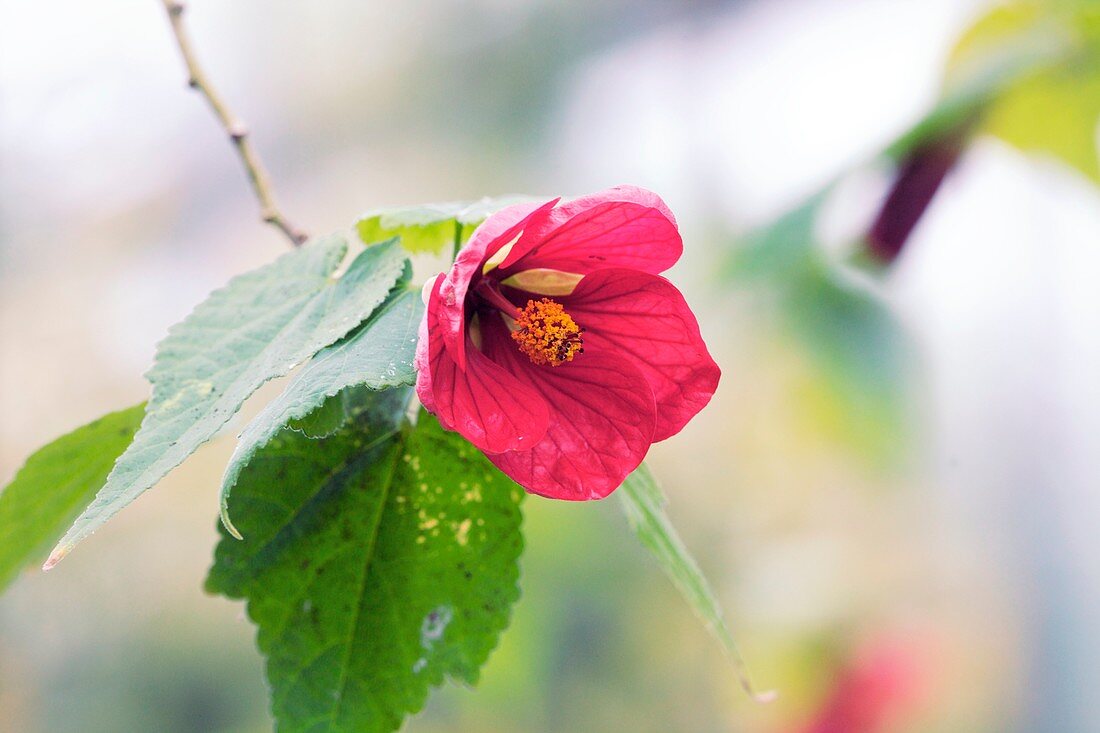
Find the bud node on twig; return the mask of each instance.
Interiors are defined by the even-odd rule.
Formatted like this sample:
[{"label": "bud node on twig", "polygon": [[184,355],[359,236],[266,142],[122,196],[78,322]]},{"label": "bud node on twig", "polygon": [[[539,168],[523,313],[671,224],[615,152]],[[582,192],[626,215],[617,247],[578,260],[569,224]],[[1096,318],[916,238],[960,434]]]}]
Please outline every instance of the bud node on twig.
[{"label": "bud node on twig", "polygon": [[229,135],[233,140],[238,142],[245,138],[248,135],[249,131],[246,125],[239,121],[237,121],[230,124],[227,131]]}]

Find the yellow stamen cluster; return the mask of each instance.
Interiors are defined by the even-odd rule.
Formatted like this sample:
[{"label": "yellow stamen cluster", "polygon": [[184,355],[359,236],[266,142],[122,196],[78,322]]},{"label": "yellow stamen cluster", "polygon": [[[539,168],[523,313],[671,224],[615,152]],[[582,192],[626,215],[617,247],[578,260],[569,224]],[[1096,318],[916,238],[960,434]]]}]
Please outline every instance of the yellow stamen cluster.
[{"label": "yellow stamen cluster", "polygon": [[537,300],[529,300],[526,306],[515,319],[517,329],[512,332],[511,336],[517,343],[521,352],[525,354],[535,364],[557,366],[572,360],[579,354],[583,353],[582,330],[558,302],[548,298]]}]

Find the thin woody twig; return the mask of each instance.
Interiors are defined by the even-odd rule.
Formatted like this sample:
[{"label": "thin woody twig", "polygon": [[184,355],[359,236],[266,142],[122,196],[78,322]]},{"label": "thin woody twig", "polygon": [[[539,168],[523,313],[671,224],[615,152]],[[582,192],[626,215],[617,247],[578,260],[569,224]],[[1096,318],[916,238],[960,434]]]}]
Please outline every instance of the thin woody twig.
[{"label": "thin woody twig", "polygon": [[229,110],[225,102],[211,84],[198,63],[183,20],[185,5],[182,0],[162,0],[170,21],[172,30],[189,75],[188,85],[203,95],[228,135],[238,153],[260,205],[262,220],[276,227],[297,247],[306,241],[308,235],[288,220],[275,203],[273,191],[266,171],[250,140],[247,126]]}]

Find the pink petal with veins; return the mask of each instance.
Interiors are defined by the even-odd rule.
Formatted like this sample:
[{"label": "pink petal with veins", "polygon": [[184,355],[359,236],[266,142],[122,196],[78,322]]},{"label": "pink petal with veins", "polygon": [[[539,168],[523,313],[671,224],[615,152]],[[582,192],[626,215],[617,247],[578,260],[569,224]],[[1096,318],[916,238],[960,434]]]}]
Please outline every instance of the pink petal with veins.
[{"label": "pink petal with veins", "polygon": [[663,277],[629,269],[605,269],[586,275],[569,296],[561,296],[559,300],[574,319],[584,330],[584,357],[604,352],[628,358],[644,375],[654,394],[657,412],[657,421],[653,441],[663,440],[680,431],[710,400],[718,385],[721,371],[708,352],[695,318],[679,290]]},{"label": "pink petal with veins", "polygon": [[[701,337],[697,322],[679,291],[659,274],[677,261],[683,248],[674,217],[658,196],[644,189],[622,186],[558,205],[558,201],[509,207],[488,218],[475,232],[448,274],[433,281],[416,353],[417,393],[427,409],[437,414],[444,427],[458,431],[528,491],[559,499],[584,500],[606,497],[642,462],[652,442],[674,435],[709,402],[721,375]],[[475,334],[469,324],[476,316],[480,325]],[[540,289],[547,291],[539,296],[523,288]],[[488,260],[500,263],[485,273]]]},{"label": "pink petal with veins", "polygon": [[547,268],[583,274],[607,267],[624,267],[657,274],[671,267],[682,254],[683,245],[674,217],[661,199],[651,191],[631,186],[620,186],[563,203],[552,210],[548,216],[532,222],[524,231],[524,235],[501,264],[501,269],[513,272],[533,268]]},{"label": "pink petal with veins", "polygon": [[651,444],[656,419],[653,395],[644,376],[629,360],[610,354],[584,354],[584,358],[555,367],[534,365],[517,351],[502,320],[498,319],[482,324],[485,354],[516,377],[531,384],[549,407],[549,423],[544,437],[526,450],[486,455],[495,465],[531,492],[552,498],[577,501],[603,498],[620,486],[625,477],[642,462]]},{"label": "pink petal with veins", "polygon": [[544,219],[559,199],[554,199],[544,203],[523,203],[504,208],[490,217],[478,227],[459,253],[452,267],[443,280],[440,292],[439,322],[444,328],[443,336],[460,369],[466,369],[465,341],[460,336],[463,332],[466,318],[465,307],[467,294],[481,277],[484,263],[529,226],[538,223]]},{"label": "pink petal with veins", "polygon": [[492,453],[524,449],[540,440],[547,430],[549,411],[544,399],[529,383],[518,379],[469,344],[466,370],[461,370],[451,356],[435,317],[439,311],[438,282],[431,297],[425,319],[427,339],[422,328],[417,354],[418,373],[417,394],[426,408],[437,416],[444,427],[458,432],[481,450]]}]

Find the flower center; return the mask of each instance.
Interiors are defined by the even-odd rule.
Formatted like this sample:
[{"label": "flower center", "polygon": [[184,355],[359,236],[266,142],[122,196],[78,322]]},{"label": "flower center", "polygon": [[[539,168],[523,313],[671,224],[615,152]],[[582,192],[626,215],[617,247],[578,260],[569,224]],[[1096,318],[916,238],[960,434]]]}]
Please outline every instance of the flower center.
[{"label": "flower center", "polygon": [[548,297],[537,300],[530,300],[515,319],[516,329],[510,335],[516,341],[520,350],[535,364],[557,366],[572,360],[583,351],[582,330],[560,304]]}]

